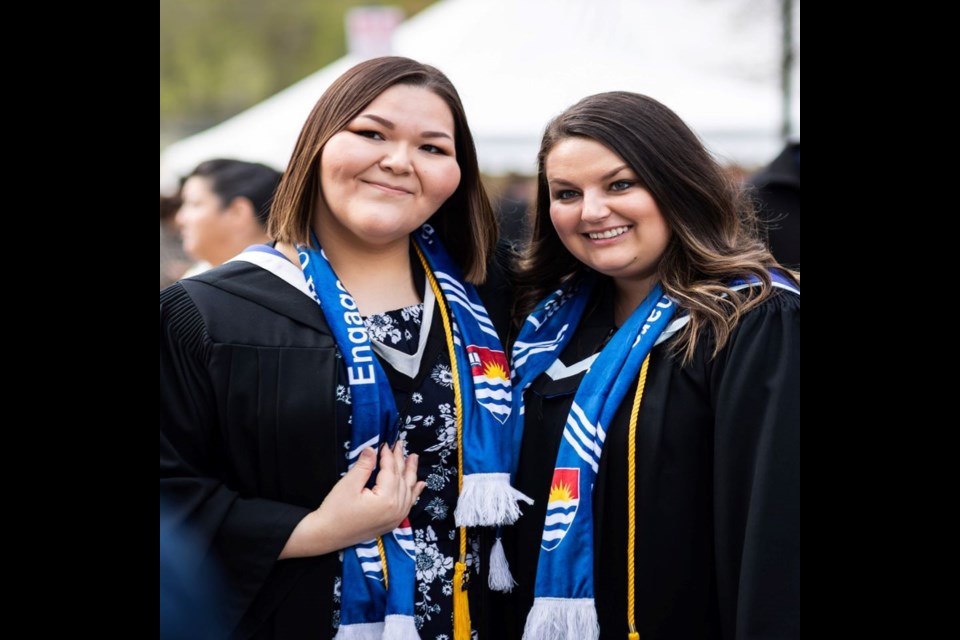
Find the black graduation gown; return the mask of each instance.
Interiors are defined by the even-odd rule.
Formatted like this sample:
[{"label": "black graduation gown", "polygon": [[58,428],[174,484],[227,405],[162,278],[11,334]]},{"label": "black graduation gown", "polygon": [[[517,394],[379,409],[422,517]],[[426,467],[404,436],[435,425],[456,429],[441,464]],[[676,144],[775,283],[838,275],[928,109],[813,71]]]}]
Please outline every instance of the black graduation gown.
[{"label": "black graduation gown", "polygon": [[[247,262],[233,262],[173,285],[160,295],[160,476],[161,524],[189,533],[192,546],[204,552],[194,569],[199,577],[221,573],[221,602],[210,615],[218,629],[235,638],[323,638],[331,636],[332,586],[339,569],[336,554],[280,561],[276,559],[298,522],[319,505],[346,468],[341,443],[350,436],[336,426],[335,396],[338,366],[335,341],[316,303],[272,274]],[[481,292],[493,321],[503,327],[508,314],[509,288],[502,271],[494,265],[491,278]],[[470,590],[475,627],[483,628],[484,589]],[[490,541],[483,536],[481,553],[488,558]]]},{"label": "black graduation gown", "polygon": [[[637,428],[636,623],[643,640],[706,638],[799,638],[800,434],[800,297],[782,291],[745,316],[719,355],[711,360],[713,340],[708,334],[701,339],[693,362],[684,368],[670,354],[670,341],[654,347]],[[533,599],[534,581],[549,487],[564,424],[582,374],[555,381],[542,374],[525,394],[526,420],[516,488],[537,500],[504,536],[517,587],[505,609],[505,626],[518,638]],[[626,638],[627,430],[633,395],[631,390],[607,432],[594,493],[596,604],[603,638]],[[568,366],[594,354],[613,329],[612,294],[602,286],[592,309],[562,355],[561,361]]]}]

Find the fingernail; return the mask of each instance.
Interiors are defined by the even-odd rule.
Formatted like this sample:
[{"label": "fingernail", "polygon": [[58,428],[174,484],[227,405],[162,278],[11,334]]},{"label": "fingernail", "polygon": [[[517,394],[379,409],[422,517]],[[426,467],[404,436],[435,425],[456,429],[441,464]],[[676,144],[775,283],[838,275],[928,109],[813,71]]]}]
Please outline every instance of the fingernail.
[{"label": "fingernail", "polygon": [[363,450],[360,455],[361,457],[368,458],[375,455],[375,451],[371,448],[368,447]]}]

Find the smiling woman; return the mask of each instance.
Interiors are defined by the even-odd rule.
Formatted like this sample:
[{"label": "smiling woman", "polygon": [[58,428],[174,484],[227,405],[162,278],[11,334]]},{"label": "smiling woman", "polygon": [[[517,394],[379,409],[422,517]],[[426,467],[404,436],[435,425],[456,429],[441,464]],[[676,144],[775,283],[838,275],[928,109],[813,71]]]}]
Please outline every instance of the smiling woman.
[{"label": "smiling woman", "polygon": [[514,380],[523,422],[516,485],[536,500],[506,536],[518,585],[503,625],[528,640],[567,638],[799,638],[800,607],[800,300],[798,279],[779,265],[757,236],[755,214],[739,186],[729,181],[694,133],[672,111],[652,98],[625,91],[587,96],[547,125],[540,151],[534,236],[520,275],[520,332],[513,349]]},{"label": "smiling woman", "polygon": [[[494,217],[480,180],[472,137],[456,90],[439,70],[404,58],[378,58],[349,69],[319,98],[302,131],[270,212],[270,230],[277,243],[252,247],[226,265],[161,292],[161,495],[173,526],[188,530],[227,578],[221,620],[237,637],[446,638],[466,639],[487,628],[487,565],[478,556],[493,543],[481,526],[510,524],[521,514],[509,480],[510,380],[498,332],[510,297],[500,291],[492,298],[474,285],[496,286],[501,271],[489,263],[497,237]],[[486,303],[499,305],[491,320]]]},{"label": "smiling woman", "polygon": [[[415,86],[398,85],[386,90],[349,123],[346,129],[332,136],[325,146],[320,165],[321,187],[324,197],[319,203],[315,229],[322,246],[328,247],[327,257],[335,263],[343,261],[338,254],[367,250],[377,254],[395,251],[406,256],[409,234],[426,222],[457,189],[461,175],[456,155],[453,117],[445,102],[432,91]],[[403,305],[403,299],[397,301],[391,309]],[[370,304],[381,305],[373,295]]]}]

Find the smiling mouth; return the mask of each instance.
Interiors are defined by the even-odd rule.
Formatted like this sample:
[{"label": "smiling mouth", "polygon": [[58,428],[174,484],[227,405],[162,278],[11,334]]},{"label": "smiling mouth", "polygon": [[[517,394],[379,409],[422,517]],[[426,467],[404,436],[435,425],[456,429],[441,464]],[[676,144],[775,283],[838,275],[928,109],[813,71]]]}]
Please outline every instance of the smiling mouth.
[{"label": "smiling mouth", "polygon": [[622,226],[599,232],[593,232],[582,234],[592,240],[602,240],[615,238],[627,232],[630,228],[630,226]]},{"label": "smiling mouth", "polygon": [[383,192],[398,195],[410,195],[412,192],[404,188],[382,183],[371,181],[363,181],[367,184]]}]

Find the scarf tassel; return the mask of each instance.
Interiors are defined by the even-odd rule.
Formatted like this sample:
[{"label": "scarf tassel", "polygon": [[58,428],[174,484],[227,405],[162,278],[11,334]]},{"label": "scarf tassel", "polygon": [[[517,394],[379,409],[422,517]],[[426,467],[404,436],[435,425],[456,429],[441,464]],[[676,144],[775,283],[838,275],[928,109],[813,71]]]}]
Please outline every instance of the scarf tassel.
[{"label": "scarf tassel", "polygon": [[537,597],[527,618],[524,630],[523,640],[554,640],[558,638],[573,638],[579,640],[597,640],[599,636],[599,625],[593,598],[571,598]]},{"label": "scarf tassel", "polygon": [[375,622],[373,623],[367,623],[340,625],[334,640],[381,640],[384,632],[384,622]]},{"label": "scarf tassel", "polygon": [[519,500],[533,505],[533,500],[511,486],[509,473],[476,473],[463,476],[463,483],[454,516],[458,527],[493,526],[512,524],[522,515],[518,502]]},{"label": "scarf tassel", "polygon": [[392,614],[385,617],[382,640],[420,640],[419,634],[416,628],[415,621],[412,616],[400,615]]},{"label": "scarf tassel", "polygon": [[468,595],[467,591],[468,585],[465,579],[466,573],[466,564],[459,561],[455,563],[455,568],[453,582],[453,600],[454,640],[470,640],[471,636],[471,625]]},{"label": "scarf tassel", "polygon": [[509,593],[517,583],[513,577],[506,557],[501,539],[498,537],[492,549],[490,559],[488,582],[489,588],[494,591]]}]

